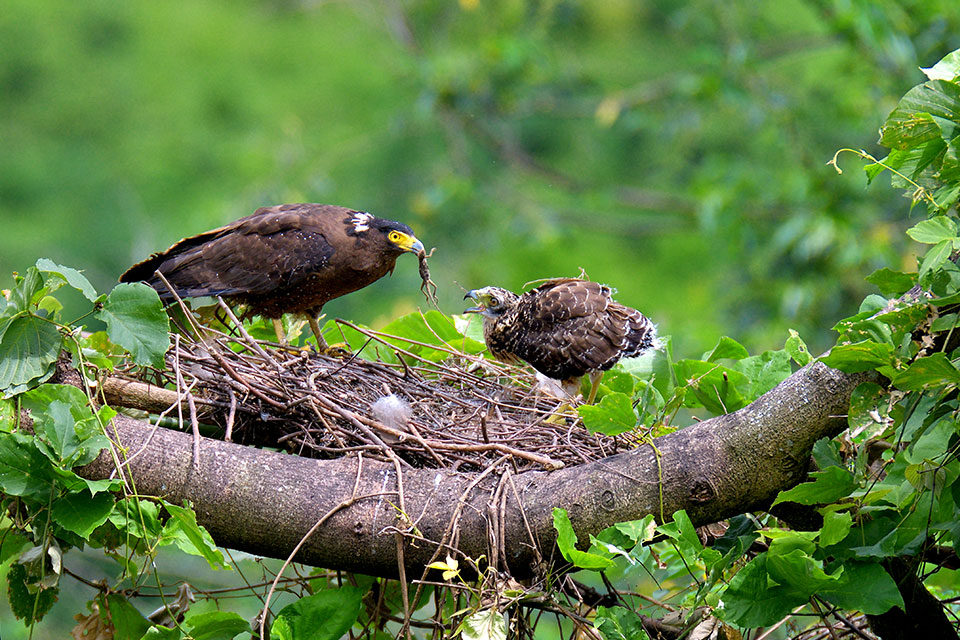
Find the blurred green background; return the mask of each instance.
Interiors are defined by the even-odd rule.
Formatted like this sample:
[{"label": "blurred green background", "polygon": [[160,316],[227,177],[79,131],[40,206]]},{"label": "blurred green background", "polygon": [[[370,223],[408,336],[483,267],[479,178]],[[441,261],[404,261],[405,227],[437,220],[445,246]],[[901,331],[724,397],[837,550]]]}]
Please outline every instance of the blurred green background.
[{"label": "blurred green background", "polygon": [[[152,2],[5,0],[0,24],[0,287],[41,256],[84,270],[100,290],[108,290],[127,266],[185,236],[207,230],[272,203],[310,201],[348,205],[407,222],[436,253],[431,263],[445,312],[462,311],[462,289],[493,284],[519,289],[528,280],[579,273],[617,287],[620,300],[651,315],[684,355],[708,348],[722,332],[739,338],[753,351],[782,345],[788,327],[797,328],[816,350],[829,346],[832,321],[853,311],[868,287],[862,278],[878,266],[912,266],[913,252],[901,242],[908,204],[883,184],[867,189],[858,161],[848,156],[842,177],[825,164],[842,146],[878,153],[876,130],[899,96],[923,78],[919,71],[960,45],[960,8],[948,1],[785,0],[773,3],[690,0],[316,2],[307,0]],[[327,306],[328,314],[377,325],[424,304],[413,258],[404,258],[393,277]]]},{"label": "blurred green background", "polygon": [[[830,325],[853,312],[870,287],[862,279],[878,266],[913,268],[916,250],[903,240],[909,204],[882,180],[868,189],[854,157],[841,158],[842,176],[825,164],[840,147],[862,148],[882,158],[875,131],[903,93],[924,78],[920,71],[960,45],[960,10],[954,0],[785,0],[761,3],[729,0],[445,1],[193,0],[189,2],[4,0],[0,13],[0,288],[41,256],[84,270],[100,291],[108,290],[126,267],[179,239],[217,226],[273,203],[311,201],[348,205],[409,223],[428,247],[438,247],[431,265],[445,312],[460,312],[463,289],[494,284],[518,289],[531,280],[580,272],[617,287],[619,300],[646,312],[672,337],[678,355],[696,355],[727,333],[756,351],[781,346],[790,327],[798,329],[816,353],[831,344]],[[415,259],[401,257],[394,276],[327,306],[328,314],[376,325],[422,305]],[[64,589],[55,628],[69,627],[91,593]]]}]

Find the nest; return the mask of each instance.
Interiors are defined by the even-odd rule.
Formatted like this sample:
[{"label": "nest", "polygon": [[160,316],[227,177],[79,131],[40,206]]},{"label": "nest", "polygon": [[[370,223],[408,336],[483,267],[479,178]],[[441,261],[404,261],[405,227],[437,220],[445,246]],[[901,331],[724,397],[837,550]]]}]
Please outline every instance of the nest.
[{"label": "nest", "polygon": [[[334,458],[357,453],[414,467],[449,468],[476,471],[507,461],[516,472],[534,469],[551,469],[594,461],[639,444],[639,438],[631,433],[615,437],[589,433],[571,405],[541,390],[530,370],[462,352],[453,345],[430,345],[336,321],[340,324],[367,337],[364,354],[391,354],[389,361],[364,359],[355,354],[334,357],[253,339],[224,304],[236,335],[194,325],[195,338],[175,334],[165,372],[151,372],[152,382],[174,387],[188,400],[188,416],[196,429],[198,421],[220,425],[225,440],[282,448],[305,457]],[[427,347],[434,356],[441,351],[447,356],[438,362],[415,353],[417,347]],[[176,402],[163,413],[175,410]]]}]

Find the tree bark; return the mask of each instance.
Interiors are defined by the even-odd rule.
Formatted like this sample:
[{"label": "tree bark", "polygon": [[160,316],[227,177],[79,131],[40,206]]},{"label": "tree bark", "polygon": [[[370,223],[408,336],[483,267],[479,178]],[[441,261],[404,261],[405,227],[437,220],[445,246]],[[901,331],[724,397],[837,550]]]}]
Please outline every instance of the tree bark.
[{"label": "tree bark", "polygon": [[[286,558],[318,520],[335,511],[301,547],[295,559],[306,564],[388,577],[398,577],[398,547],[393,526],[424,538],[404,545],[403,558],[409,576],[431,561],[439,541],[447,541],[472,559],[483,555],[518,578],[531,576],[542,556],[556,557],[552,507],[565,507],[581,541],[615,523],[654,514],[659,521],[684,508],[695,524],[705,524],[768,506],[779,491],[793,486],[804,477],[811,449],[817,439],[832,436],[845,428],[850,393],[868,374],[849,375],[817,363],[803,368],[767,394],[740,411],[695,424],[633,450],[597,462],[553,471],[531,471],[516,475],[496,473],[480,474],[431,469],[405,469],[402,473],[402,500],[394,465],[359,457],[317,460],[202,438],[199,459],[194,465],[192,436],[121,416],[115,418],[112,435],[121,457],[131,456],[122,473],[134,483],[138,493],[161,496],[174,503],[191,500],[201,523],[220,545],[268,557]],[[116,473],[112,457],[107,452],[77,472],[90,479],[106,478]],[[454,540],[445,535],[456,521]],[[400,518],[400,505],[409,521]]]},{"label": "tree bark", "polygon": [[946,640],[959,637],[947,614],[943,604],[929,592],[917,576],[919,563],[916,559],[906,558],[889,558],[884,561],[883,566],[895,581],[905,604],[905,610],[896,606],[885,613],[868,617],[871,630],[885,640],[913,640],[931,638]]}]

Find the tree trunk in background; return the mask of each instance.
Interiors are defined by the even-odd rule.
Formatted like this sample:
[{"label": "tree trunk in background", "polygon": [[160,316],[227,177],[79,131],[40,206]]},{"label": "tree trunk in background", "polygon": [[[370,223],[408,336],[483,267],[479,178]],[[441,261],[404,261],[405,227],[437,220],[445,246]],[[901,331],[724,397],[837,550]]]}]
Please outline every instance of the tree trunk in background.
[{"label": "tree trunk in background", "polygon": [[917,577],[918,563],[908,558],[889,558],[882,564],[895,581],[906,606],[906,612],[896,606],[883,614],[868,617],[871,630],[885,640],[913,640],[938,639],[948,640],[959,637],[946,614],[942,603],[930,593]]}]

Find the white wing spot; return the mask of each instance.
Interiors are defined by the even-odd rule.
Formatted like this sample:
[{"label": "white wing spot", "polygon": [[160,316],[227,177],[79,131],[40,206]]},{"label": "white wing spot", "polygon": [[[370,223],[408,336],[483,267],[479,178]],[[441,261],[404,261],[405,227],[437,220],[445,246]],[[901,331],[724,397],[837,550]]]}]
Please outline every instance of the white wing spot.
[{"label": "white wing spot", "polygon": [[370,223],[374,217],[372,214],[364,212],[357,212],[351,221],[354,226],[354,232],[359,233],[368,230]]}]

